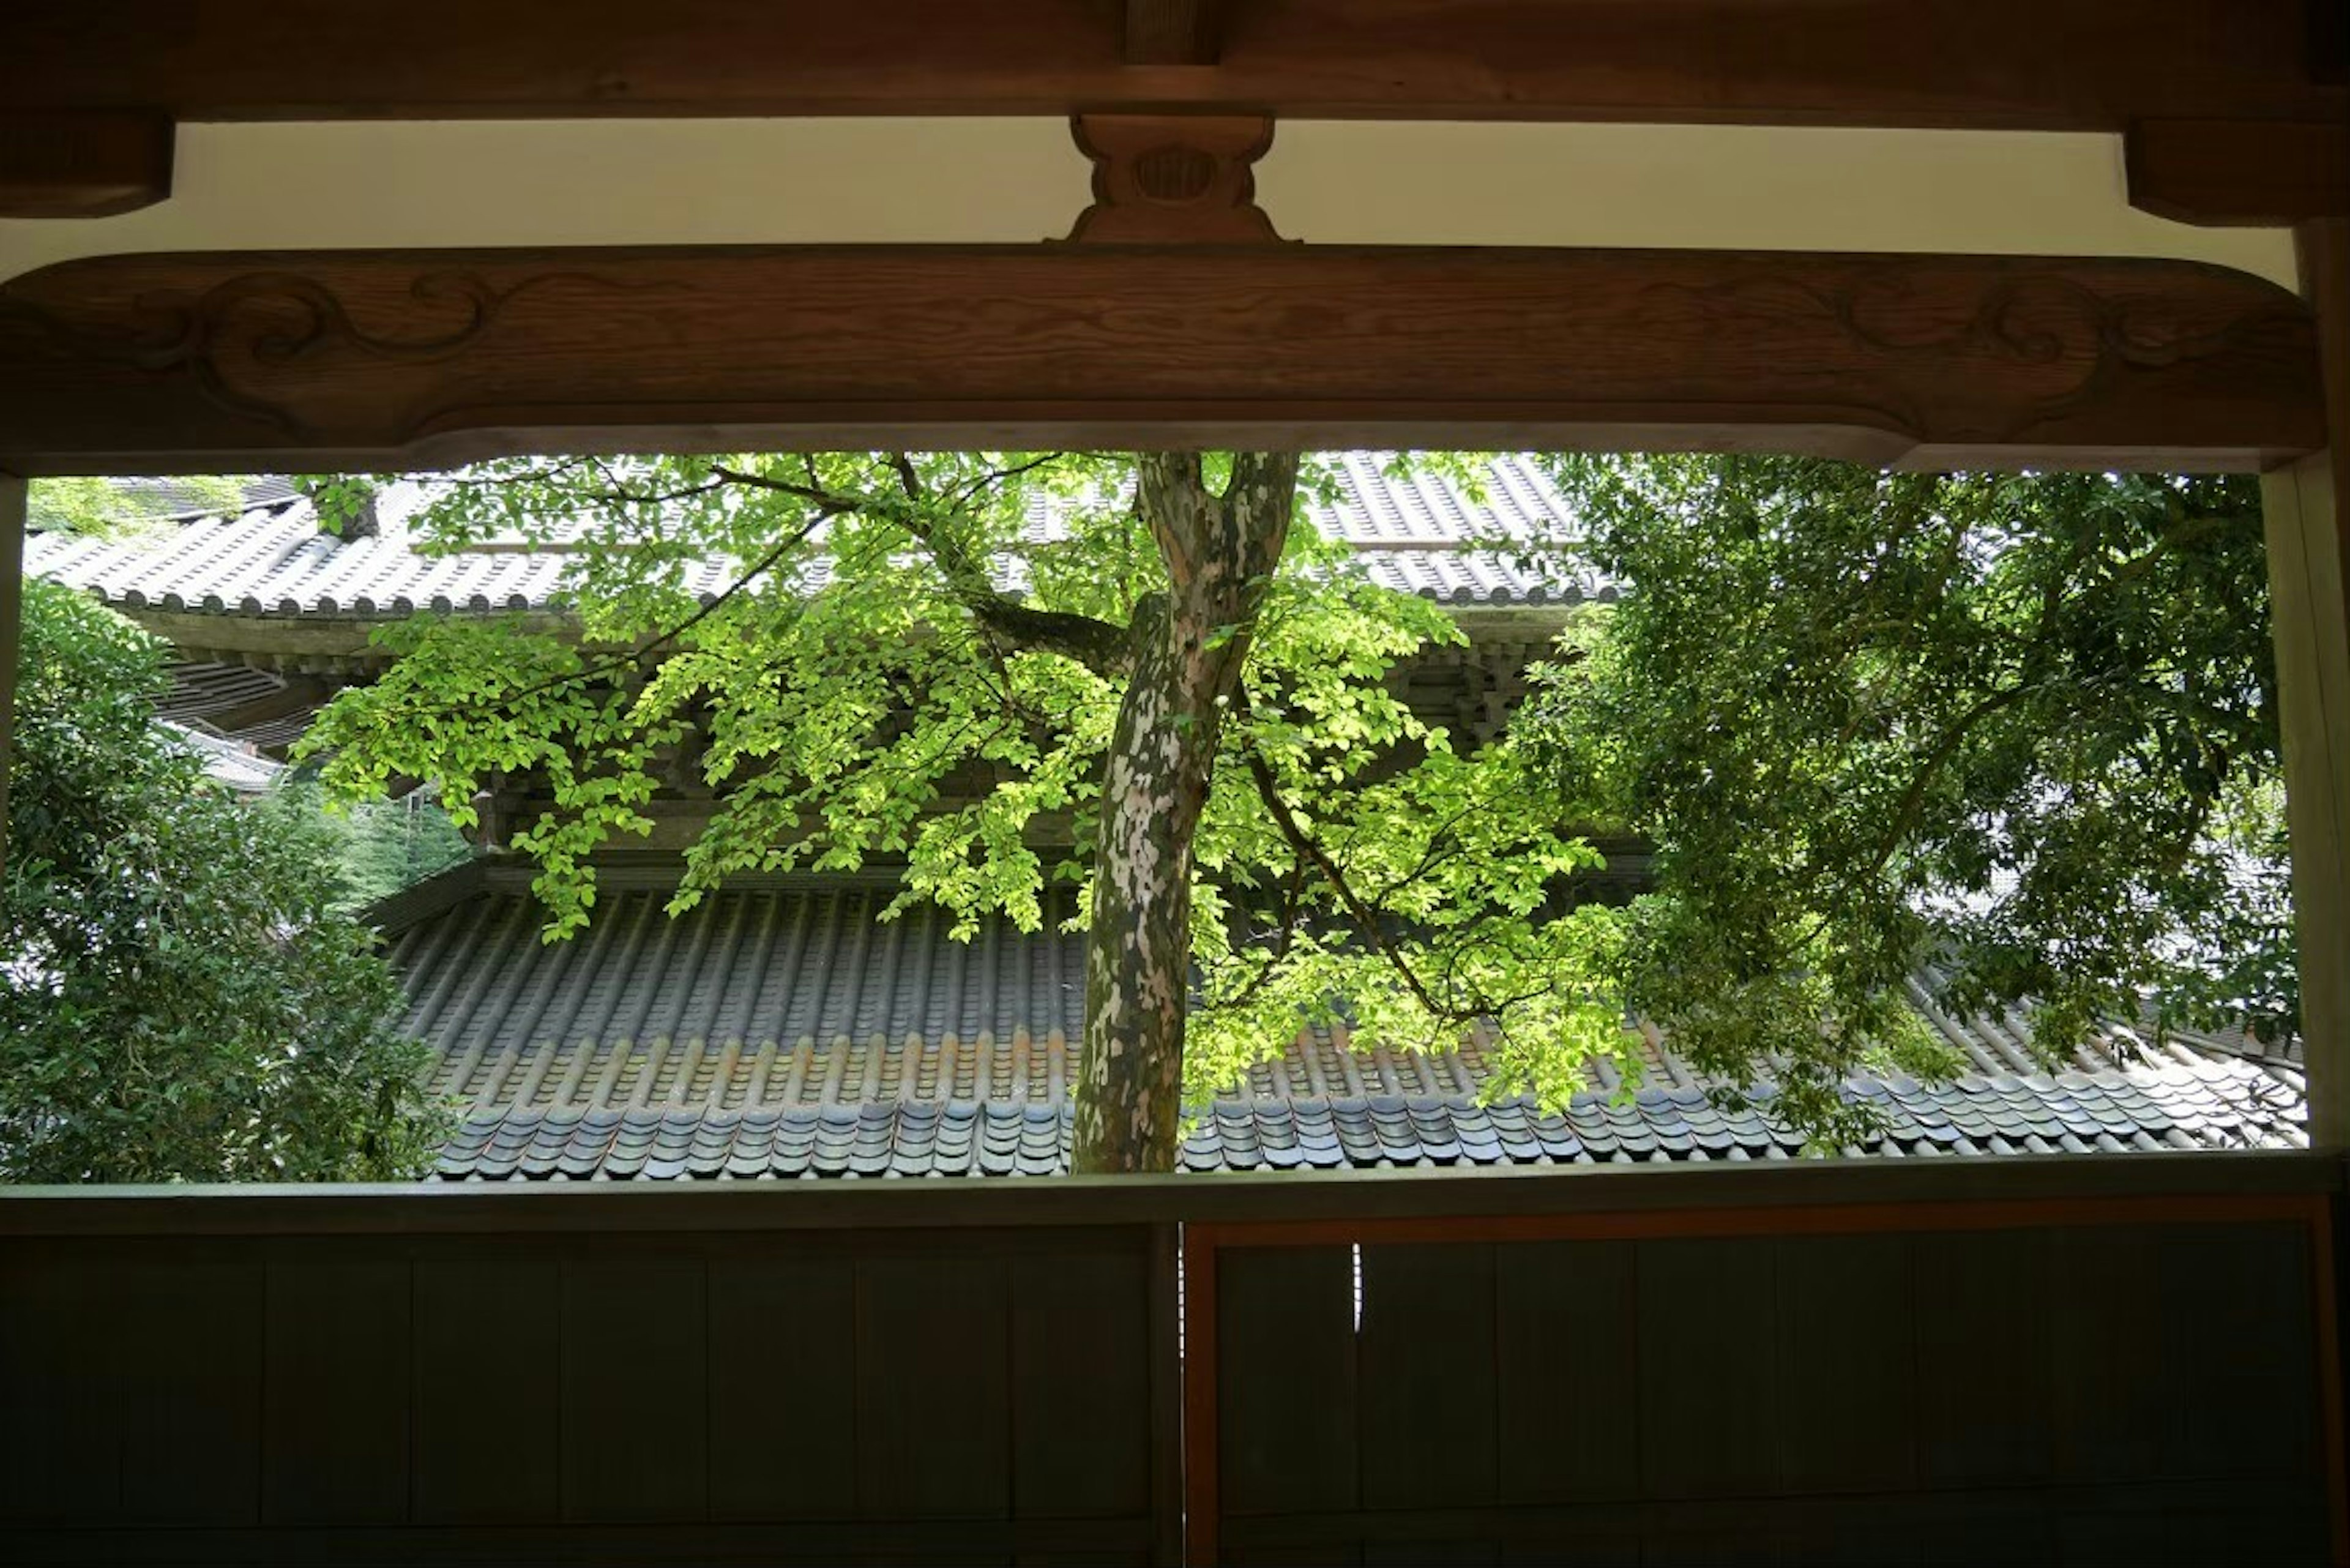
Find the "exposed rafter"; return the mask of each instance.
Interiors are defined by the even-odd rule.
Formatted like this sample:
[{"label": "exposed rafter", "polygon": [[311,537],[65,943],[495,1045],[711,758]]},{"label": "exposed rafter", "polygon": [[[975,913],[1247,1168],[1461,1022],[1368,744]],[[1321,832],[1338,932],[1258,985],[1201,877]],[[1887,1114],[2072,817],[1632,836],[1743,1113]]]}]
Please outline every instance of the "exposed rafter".
[{"label": "exposed rafter", "polygon": [[1219,52],[1219,14],[1226,0],[1126,0],[1122,41],[1124,60],[1130,65],[1209,66],[1216,63]]}]

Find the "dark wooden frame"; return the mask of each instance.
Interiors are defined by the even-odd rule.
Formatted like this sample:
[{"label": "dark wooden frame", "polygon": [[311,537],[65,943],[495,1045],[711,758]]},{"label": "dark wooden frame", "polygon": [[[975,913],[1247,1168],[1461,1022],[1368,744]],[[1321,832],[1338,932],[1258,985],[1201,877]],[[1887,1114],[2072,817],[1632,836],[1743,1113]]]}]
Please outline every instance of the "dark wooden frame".
[{"label": "dark wooden frame", "polygon": [[[1799,1236],[2131,1222],[2308,1224],[2317,1324],[2334,1326],[2334,1232],[2346,1171],[2338,1158],[2308,1153],[2200,1153],[2090,1159],[2025,1158],[1975,1161],[1820,1160],[1777,1167],[1700,1166],[1310,1173],[1017,1181],[533,1185],[347,1188],[0,1189],[0,1261],[16,1245],[160,1246],[188,1256],[217,1257],[283,1241],[333,1237],[355,1256],[406,1256],[516,1237],[538,1251],[605,1237],[664,1237],[689,1250],[798,1234],[1147,1226],[1153,1234],[1154,1357],[1169,1477],[1178,1449],[1172,1417],[1180,1397],[1191,1561],[1213,1561],[1217,1262],[1224,1250],[1353,1241],[1468,1241],[1576,1238]],[[1183,1374],[1175,1386],[1175,1226],[1183,1227]],[[2338,1405],[2325,1410],[2322,1439],[2338,1483],[2344,1442]],[[2327,1332],[2317,1348],[2323,1377],[2340,1386],[2339,1340]],[[1174,1561],[1175,1498],[1161,1511],[1160,1561]],[[2337,1561],[2348,1553],[2338,1484],[2331,1499]]]},{"label": "dark wooden frame", "polygon": [[533,1182],[338,1186],[0,1187],[0,1246],[14,1238],[536,1234],[1173,1223],[1189,1225],[1442,1220],[1456,1216],[1513,1217],[1822,1210],[1854,1205],[2303,1199],[2344,1191],[2346,1169],[2338,1156],[2318,1153],[2199,1151],[2115,1158],[2018,1156],[1972,1160],[1818,1159],[1768,1166],[1731,1163],[1229,1173],[1211,1176],[1066,1178],[1045,1180],[742,1182]]},{"label": "dark wooden frame", "polygon": [[[359,1518],[334,1509],[324,1517],[270,1508],[270,1494],[302,1496],[301,1483],[282,1487],[263,1473],[255,1477],[262,1504],[237,1486],[196,1495],[200,1511],[216,1515],[213,1523],[166,1518],[140,1526],[118,1517],[23,1518],[16,1508],[0,1530],[0,1558],[16,1545],[33,1560],[306,1564],[328,1561],[385,1563],[506,1560],[571,1562],[770,1560],[768,1553],[787,1548],[790,1561],[958,1560],[975,1544],[992,1543],[1007,1554],[1065,1550],[1171,1563],[1179,1559],[1180,1528],[1172,1227],[1136,1223],[986,1226],[697,1228],[690,1225],[648,1231],[626,1229],[559,1233],[543,1230],[445,1232],[345,1229],[328,1220],[316,1220],[295,1231],[197,1239],[167,1231],[103,1236],[12,1237],[0,1241],[0,1282],[19,1289],[27,1281],[62,1281],[111,1298],[108,1286],[127,1286],[141,1302],[94,1307],[99,1336],[109,1311],[123,1314],[111,1338],[146,1312],[193,1309],[199,1323],[223,1318],[223,1281],[244,1304],[254,1307],[279,1278],[327,1272],[395,1275],[401,1282],[389,1293],[400,1330],[374,1347],[406,1367],[392,1379],[415,1388],[425,1376],[428,1342],[438,1344],[434,1381],[445,1394],[451,1381],[533,1386],[551,1396],[550,1379],[572,1386],[568,1345],[579,1303],[605,1332],[590,1337],[608,1345],[617,1313],[646,1314],[670,1334],[694,1322],[713,1356],[720,1339],[717,1318],[708,1317],[721,1277],[731,1275],[737,1286],[780,1264],[792,1272],[814,1267],[857,1281],[827,1301],[834,1319],[847,1314],[856,1324],[853,1351],[845,1341],[825,1341],[858,1364],[858,1387],[869,1377],[886,1386],[903,1360],[966,1355],[955,1334],[964,1301],[949,1294],[894,1293],[899,1308],[919,1303],[928,1325],[916,1345],[889,1338],[889,1316],[868,1330],[868,1294],[861,1272],[873,1263],[899,1273],[942,1264],[950,1279],[975,1270],[1000,1274],[996,1306],[1008,1330],[1024,1291],[1053,1283],[1060,1261],[1129,1263],[1136,1293],[1120,1296],[1116,1338],[1124,1343],[1114,1366],[1096,1365],[1094,1370],[1144,1396],[1145,1406],[1119,1399],[1120,1431],[1070,1434],[1073,1442],[1114,1442],[1126,1466],[1148,1466],[1148,1476],[1134,1473],[1124,1507],[1061,1509],[1024,1484],[1016,1468],[1019,1426],[1013,1423],[997,1513],[940,1505],[935,1491],[910,1506],[888,1501],[890,1494],[922,1491],[925,1472],[892,1468],[886,1439],[880,1455],[858,1458],[854,1492],[817,1503],[806,1493],[779,1500],[744,1474],[741,1438],[747,1412],[739,1399],[734,1406],[731,1501],[707,1475],[702,1502],[680,1505],[678,1482],[684,1480],[691,1498],[691,1467],[667,1458],[669,1502],[652,1509],[611,1508],[599,1491],[576,1489],[569,1465],[585,1452],[553,1436],[558,1416],[566,1428],[584,1412],[592,1431],[597,1407],[609,1402],[592,1366],[574,1390],[560,1397],[561,1409],[540,1404],[501,1410],[494,1395],[482,1400],[482,1415],[494,1435],[505,1420],[557,1449],[557,1457],[535,1478],[540,1501],[496,1518],[481,1517],[482,1488],[463,1480],[471,1467],[452,1465],[449,1442],[438,1445],[440,1462],[432,1467],[443,1484],[455,1478],[473,1499],[452,1507],[445,1494],[432,1505],[421,1501],[425,1449],[414,1438],[419,1396],[413,1393],[374,1410],[379,1424],[315,1435],[347,1443],[354,1433],[409,1428],[405,1516],[364,1508]],[[430,1277],[440,1281],[442,1325],[471,1315],[470,1296],[452,1293],[452,1281],[519,1272],[553,1283],[553,1290],[521,1287],[489,1298],[521,1314],[504,1332],[509,1349],[556,1345],[530,1368],[500,1360],[473,1367],[464,1354],[465,1330],[452,1359],[446,1332],[429,1342],[415,1326],[417,1295]],[[265,1346],[223,1345],[224,1359],[251,1358],[259,1376],[251,1387],[273,1396],[285,1386],[262,1368],[271,1364],[261,1313],[224,1314]],[[307,1448],[307,1423],[334,1424],[310,1414],[249,1428],[252,1455]],[[88,1380],[102,1383],[123,1367],[142,1368],[135,1348],[114,1356],[85,1333],[76,1362]],[[301,1331],[317,1316],[291,1319],[272,1308],[269,1326],[302,1335],[310,1356],[336,1354]],[[970,1359],[1005,1366],[1021,1352],[982,1336],[967,1347]],[[235,1412],[246,1386],[233,1383],[201,1403],[206,1416]],[[858,1423],[850,1420],[847,1433],[815,1422],[803,1428],[810,1441],[858,1444]],[[629,1277],[644,1270],[670,1282],[650,1313]],[[761,1331],[745,1321],[738,1305],[728,1338],[740,1348],[748,1341],[755,1355],[764,1344]],[[670,1402],[660,1376],[638,1378],[634,1406]],[[690,1395],[677,1401],[676,1417],[689,1425],[716,1413]],[[725,1362],[692,1373],[688,1387],[705,1398]],[[1029,1392],[1066,1382],[1065,1375],[1031,1373]],[[6,1395],[17,1395],[26,1372],[21,1358],[0,1356],[14,1362]],[[1039,1341],[1029,1335],[1031,1369],[1058,1358],[1034,1355]],[[584,1270],[591,1276],[574,1303],[574,1274]],[[639,1346],[649,1360],[658,1360],[659,1338]],[[998,1386],[1007,1417],[1016,1390]],[[16,1437],[38,1444],[42,1433],[18,1428]],[[744,1366],[743,1375],[774,1377],[774,1369]],[[816,1406],[813,1414],[838,1419],[844,1413]],[[866,1495],[868,1483],[889,1489],[882,1498]],[[722,1449],[713,1434],[707,1449],[717,1461]],[[108,1388],[90,1389],[103,1409]],[[203,1459],[196,1456],[190,1467],[202,1474]],[[983,1420],[986,1410],[962,1413]]]},{"label": "dark wooden frame", "polygon": [[1769,1208],[1676,1208],[1668,1210],[1485,1215],[1468,1210],[1440,1217],[1241,1220],[1186,1225],[1183,1236],[1183,1432],[1187,1563],[1209,1568],[1220,1560],[1219,1345],[1219,1253],[1229,1250],[1378,1243],[1454,1243],[1872,1234],[2144,1223],[2203,1224],[2290,1221],[2308,1228],[2320,1386],[2337,1394],[2319,1400],[2332,1560],[2350,1563],[2350,1457],[2344,1428],[2341,1314],[2335,1282],[2334,1233],[2340,1221],[2339,1200],[2313,1192],[2087,1196],[1814,1204]]},{"label": "dark wooden frame", "polygon": [[[2266,465],[2326,443],[2315,316],[2248,280],[2178,264],[1608,253],[1103,255],[1084,287],[1052,253],[907,251],[883,258],[910,270],[896,293],[855,286],[837,254],[128,258],[67,265],[0,289],[0,468],[24,472],[343,465],[553,446],[1036,439],[1142,444],[1256,441],[1777,447],[1928,462]],[[482,8],[456,0],[359,11],[328,0],[216,8],[198,36],[172,1],[26,0],[2,26],[0,99],[22,115],[0,170],[0,213],[108,213],[165,194],[172,120],[314,116],[1164,111],[2029,127],[2129,130],[2133,201],[2189,222],[2301,222],[2324,317],[2336,475],[2345,464],[2342,190],[2345,25],[2328,0],[1866,0],[1810,14],[1730,0],[1649,12],[1506,0],[1466,10],[1425,0],[1026,0],[983,9],[931,0],[836,0],[818,10],[679,0],[654,23],[622,0]],[[2330,1162],[2030,1162],[1960,1173],[1828,1168],[1396,1183],[1304,1178],[921,1194],[749,1194],[117,1193],[0,1196],[0,1235],[465,1234],[938,1223],[938,1215],[1027,1224],[1114,1215],[1192,1224],[1191,1311],[1211,1301],[1216,1251],[1324,1236],[1731,1233],[1739,1230],[2044,1223],[2064,1216],[2306,1217],[2321,1293],[2331,1289]],[[660,290],[709,291],[743,265],[769,347],[816,324],[825,363],[805,379],[726,358],[738,327]],[[619,357],[634,397],[583,402],[583,369],[608,374],[614,297],[532,316],[552,295],[616,285],[642,330]],[[1035,342],[1076,332],[1073,369],[1160,377],[1138,397],[1082,377],[1043,397]],[[1395,325],[1468,303],[1440,332],[1480,362],[1412,362]],[[1008,286],[1022,320],[933,345],[962,304]],[[1352,379],[1316,382],[1267,355],[1284,344],[1324,370],[1353,343]],[[1625,304],[1657,287],[1682,290],[1665,337]],[[2328,1402],[2336,1557],[2343,1557],[2340,1407]],[[1613,371],[1596,396],[1573,391],[1564,360]],[[1322,316],[1267,309],[1280,289],[1316,301]],[[1496,283],[1510,265],[1534,269],[1532,296]],[[2152,339],[2132,325],[2149,299],[2164,321]],[[1559,335],[1525,330],[1551,296]]]}]

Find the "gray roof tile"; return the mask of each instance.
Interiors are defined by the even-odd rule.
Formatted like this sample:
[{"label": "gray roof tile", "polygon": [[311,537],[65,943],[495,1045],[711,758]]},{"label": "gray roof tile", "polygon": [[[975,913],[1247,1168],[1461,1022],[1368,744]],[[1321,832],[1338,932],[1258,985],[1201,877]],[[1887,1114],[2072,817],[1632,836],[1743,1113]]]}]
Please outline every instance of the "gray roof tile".
[{"label": "gray roof tile", "polygon": [[[380,498],[377,533],[347,538],[324,534],[309,502],[278,489],[249,496],[253,508],[230,517],[188,513],[157,527],[107,538],[51,530],[27,536],[25,570],[85,589],[122,609],[362,620],[406,616],[416,611],[544,610],[560,604],[576,556],[563,549],[498,545],[426,555],[408,524],[424,497],[417,485],[401,483]],[[1482,504],[1437,480],[1393,481],[1383,472],[1390,453],[1354,453],[1339,458],[1336,502],[1310,501],[1305,510],[1316,527],[1352,545],[1373,581],[1440,602],[1463,606],[1565,605],[1614,597],[1613,586],[1589,571],[1534,572],[1506,555],[1462,549],[1466,542],[1556,538],[1572,524],[1564,499],[1529,460],[1510,455],[1494,459]],[[1035,501],[1026,535],[1032,543],[1046,543],[1065,534],[1057,498]],[[712,560],[696,568],[686,586],[706,601],[716,598],[735,575],[730,563]],[[806,574],[812,588],[828,576],[820,561]]]},{"label": "gray roof tile", "polygon": [[[876,940],[873,925],[890,887],[883,880],[785,878],[727,889],[670,927],[655,888],[608,887],[588,948],[541,945],[535,906],[480,867],[473,897],[419,904],[391,942],[412,998],[410,1021],[441,1061],[434,1086],[466,1107],[435,1168],[442,1179],[1036,1176],[1066,1169],[1071,1134],[1067,1099],[1082,951],[1049,909],[1044,935],[991,928],[972,945],[950,942],[940,921],[915,915]],[[1474,1091],[1487,1070],[1479,1041],[1441,1062],[1351,1048],[1343,1030],[1306,1030],[1289,1052],[1209,1108],[1180,1149],[1185,1170],[1792,1158],[1802,1148],[1773,1110],[1770,1085],[1752,1085],[1744,1103],[1720,1103],[1657,1041],[1649,1081],[1627,1096],[1586,1090],[1555,1113],[1516,1096],[1487,1104]],[[2092,1057],[2055,1075],[2011,1066],[2014,1023],[1980,1040],[1947,1020],[1936,1023],[1966,1051],[1970,1069],[1948,1085],[1855,1078],[1846,1090],[1887,1116],[1885,1132],[1857,1152],[1896,1158],[2305,1145],[2300,1066],[2204,1041],[2134,1062]]]}]

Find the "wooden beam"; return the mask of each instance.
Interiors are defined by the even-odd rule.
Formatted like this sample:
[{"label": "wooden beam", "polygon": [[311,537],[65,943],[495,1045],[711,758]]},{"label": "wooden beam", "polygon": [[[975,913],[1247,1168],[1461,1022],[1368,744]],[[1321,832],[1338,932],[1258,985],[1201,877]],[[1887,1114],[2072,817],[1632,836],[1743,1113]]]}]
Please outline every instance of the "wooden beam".
[{"label": "wooden beam", "polygon": [[2172,119],[2140,120],[2131,127],[2124,142],[2129,202],[2138,208],[2178,222],[2214,225],[2288,226],[2315,218],[2350,213],[2350,120],[2323,121]]},{"label": "wooden beam", "polygon": [[218,1185],[0,1188],[0,1238],[669,1233],[1180,1223],[1359,1222],[1478,1217],[1659,1216],[1658,1231],[1738,1233],[1773,1227],[1774,1210],[1801,1210],[1777,1228],[1802,1231],[1820,1210],[1883,1204],[1880,1230],[1913,1224],[1910,1208],[1932,1203],[2007,1208],[2012,1223],[2050,1223],[2054,1205],[2109,1219],[2125,1204],[2150,1220],[2300,1211],[2314,1217],[2344,1185],[2344,1161],[2303,1151],[2196,1151],[2116,1158],[2013,1156],[1980,1159],[1831,1158],[1768,1165],[1715,1162],[1560,1168],[1506,1165],[1444,1169],[1272,1170],[1200,1175],[914,1181],[519,1182],[435,1185]]},{"label": "wooden beam", "polygon": [[1219,0],[1124,0],[1123,58],[1127,64],[1141,66],[1210,66],[1216,63],[1219,52]]},{"label": "wooden beam", "polygon": [[2250,275],[2182,262],[1988,256],[1380,247],[1036,245],[130,255],[67,262],[0,285],[0,462],[29,472],[398,467],[518,451],[1059,442],[1086,446],[1433,444],[1601,449],[1766,447],[1919,464],[2265,466],[2324,443],[2314,327],[2303,301]]},{"label": "wooden beam", "polygon": [[2324,395],[2337,535],[2346,560],[2350,560],[2350,218],[2337,215],[2304,223],[2296,231],[2297,260],[2303,288],[2319,325]]},{"label": "wooden beam", "polygon": [[114,215],[164,201],[171,192],[175,129],[168,116],[127,110],[63,111],[0,112],[0,218],[85,218]]},{"label": "wooden beam", "polygon": [[339,0],[212,0],[198,12],[181,0],[14,0],[0,28],[0,101],[15,108],[159,108],[182,120],[250,119],[1138,112],[1191,107],[1298,118],[1555,119],[2122,130],[2142,116],[2326,119],[2345,98],[2314,69],[2308,0],[1249,0],[1222,16],[1214,66],[1130,61],[1130,37],[1149,54],[1180,53],[1183,17],[1212,14],[1203,0],[677,0],[650,6],[638,0],[413,0],[368,6]]},{"label": "wooden beam", "polygon": [[2350,220],[2331,219],[2303,226],[2300,234],[2303,278],[2322,329],[2329,448],[2267,475],[2264,487],[2303,999],[2303,1031],[2313,1145],[2339,1151],[2350,1148]]}]

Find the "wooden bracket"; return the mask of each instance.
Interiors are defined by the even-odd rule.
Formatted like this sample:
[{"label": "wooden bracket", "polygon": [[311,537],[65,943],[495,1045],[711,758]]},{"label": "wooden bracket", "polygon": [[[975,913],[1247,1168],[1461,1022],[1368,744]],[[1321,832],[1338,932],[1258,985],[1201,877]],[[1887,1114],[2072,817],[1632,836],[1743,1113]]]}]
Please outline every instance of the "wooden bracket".
[{"label": "wooden bracket", "polygon": [[1071,119],[1076,146],[1093,161],[1093,204],[1080,214],[1067,239],[1087,244],[1263,244],[1281,241],[1267,214],[1254,203],[1253,165],[1272,144],[1274,122],[1267,117],[1079,115]]},{"label": "wooden bracket", "polygon": [[165,201],[171,192],[175,126],[169,116],[125,111],[0,112],[0,218],[80,218],[110,216]]}]

